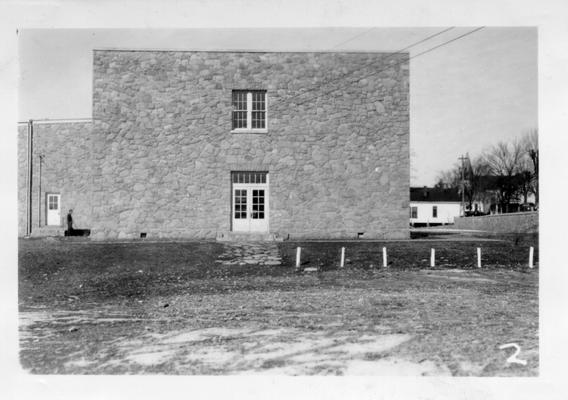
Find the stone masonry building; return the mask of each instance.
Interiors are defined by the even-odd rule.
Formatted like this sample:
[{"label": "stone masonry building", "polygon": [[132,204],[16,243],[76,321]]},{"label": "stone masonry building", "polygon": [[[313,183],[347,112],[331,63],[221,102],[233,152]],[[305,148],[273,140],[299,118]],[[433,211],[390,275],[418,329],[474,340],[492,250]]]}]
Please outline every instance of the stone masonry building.
[{"label": "stone masonry building", "polygon": [[74,209],[75,227],[89,229],[94,239],[154,237],[187,238],[215,238],[231,232],[262,232],[284,238],[408,238],[409,176],[409,55],[396,53],[183,51],[93,50],[93,120],[56,123],[33,123],[31,200],[28,183],[28,126],[19,126],[19,235],[24,235],[31,214],[32,235],[63,234],[67,209]]}]

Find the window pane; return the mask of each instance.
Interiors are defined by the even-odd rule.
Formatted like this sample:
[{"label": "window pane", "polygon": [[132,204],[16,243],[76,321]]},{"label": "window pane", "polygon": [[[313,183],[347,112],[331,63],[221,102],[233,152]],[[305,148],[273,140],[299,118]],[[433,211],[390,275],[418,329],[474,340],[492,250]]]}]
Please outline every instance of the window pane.
[{"label": "window pane", "polygon": [[55,196],[48,196],[48,209],[50,210],[54,210],[58,209],[58,198]]},{"label": "window pane", "polygon": [[[234,189],[234,219],[245,219],[246,217],[247,189]],[[242,175],[237,173],[233,173],[233,180],[239,179]]]},{"label": "window pane", "polygon": [[233,91],[232,94],[233,118],[233,129],[246,128],[247,120],[247,103],[246,99],[247,91]]},{"label": "window pane", "polygon": [[234,111],[233,114],[233,129],[246,128],[247,120],[247,115],[246,111]]},{"label": "window pane", "polygon": [[[262,129],[266,128],[266,91],[257,91],[235,90],[232,93],[232,123],[233,129]],[[251,126],[247,126],[247,113],[251,112]],[[247,96],[249,93],[251,97],[251,110],[248,109]]]},{"label": "window pane", "polygon": [[252,92],[252,111],[265,111],[266,109],[266,104],[265,100],[266,96],[266,92],[260,91],[254,91],[256,92]]},{"label": "window pane", "polygon": [[247,106],[246,97],[246,91],[233,91],[232,104],[233,102],[233,110],[236,111],[246,111],[246,104]]},{"label": "window pane", "polygon": [[417,218],[417,207],[411,207],[411,218]]},{"label": "window pane", "polygon": [[[257,172],[249,171],[245,172],[241,171],[235,171],[231,173],[232,175],[232,183],[266,183],[266,172]],[[262,192],[261,194],[263,194],[263,190]]]},{"label": "window pane", "polygon": [[265,128],[265,112],[256,111],[252,111],[252,128],[255,129],[260,129]]}]

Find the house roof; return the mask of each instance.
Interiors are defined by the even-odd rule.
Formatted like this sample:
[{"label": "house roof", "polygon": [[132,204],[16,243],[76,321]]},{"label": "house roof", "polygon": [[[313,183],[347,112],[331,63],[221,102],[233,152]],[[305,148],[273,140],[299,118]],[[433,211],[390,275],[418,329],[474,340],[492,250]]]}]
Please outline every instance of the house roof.
[{"label": "house roof", "polygon": [[410,187],[410,201],[417,202],[461,202],[461,196],[458,189],[445,189],[439,188],[417,187]]}]

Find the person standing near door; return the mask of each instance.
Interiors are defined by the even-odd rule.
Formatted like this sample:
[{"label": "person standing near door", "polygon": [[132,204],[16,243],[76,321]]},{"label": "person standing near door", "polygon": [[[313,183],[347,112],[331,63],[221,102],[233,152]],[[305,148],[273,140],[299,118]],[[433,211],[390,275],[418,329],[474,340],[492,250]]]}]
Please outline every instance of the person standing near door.
[{"label": "person standing near door", "polygon": [[73,228],[73,221],[72,214],[73,210],[71,209],[70,209],[67,215],[67,232],[68,236],[72,236]]}]

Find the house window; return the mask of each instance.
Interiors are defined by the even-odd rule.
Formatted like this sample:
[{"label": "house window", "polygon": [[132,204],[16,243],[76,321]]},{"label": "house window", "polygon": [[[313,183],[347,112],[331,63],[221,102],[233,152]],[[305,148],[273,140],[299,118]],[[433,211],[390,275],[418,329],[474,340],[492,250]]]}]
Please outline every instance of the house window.
[{"label": "house window", "polygon": [[437,214],[438,209],[437,211],[437,206],[433,206],[432,211],[432,216],[433,218],[437,218],[438,212]]},{"label": "house window", "polygon": [[410,217],[414,219],[418,218],[417,217],[417,207],[411,207],[411,213]]},{"label": "house window", "polygon": [[232,132],[266,132],[267,127],[266,120],[267,108],[266,91],[262,90],[233,90],[232,95],[232,105],[233,109],[232,120]]}]

